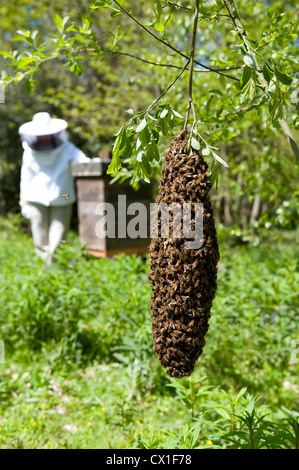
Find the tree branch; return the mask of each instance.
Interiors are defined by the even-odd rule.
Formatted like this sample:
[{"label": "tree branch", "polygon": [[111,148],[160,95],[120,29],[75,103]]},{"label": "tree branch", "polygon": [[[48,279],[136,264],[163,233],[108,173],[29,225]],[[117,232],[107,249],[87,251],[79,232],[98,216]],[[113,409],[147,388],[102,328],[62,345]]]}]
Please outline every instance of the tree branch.
[{"label": "tree branch", "polygon": [[187,68],[190,62],[189,58],[185,65],[181,70],[179,74],[176,77],[157,99],[148,107],[147,112],[157,104],[169,90],[176,82]]},{"label": "tree branch", "polygon": [[115,55],[120,55],[129,57],[143,62],[151,65],[163,67],[180,69],[180,71],[182,67],[172,64],[162,63],[151,61],[140,57],[130,53],[121,51],[116,51],[111,53]]},{"label": "tree branch", "polygon": [[191,50],[190,63],[190,67],[188,91],[189,99],[187,108],[185,121],[184,126],[184,131],[187,127],[188,120],[189,118],[190,107],[191,105],[193,112],[194,124],[196,127],[196,115],[192,96],[193,84],[193,79],[194,59],[196,42],[197,28],[199,9],[199,0],[196,0],[193,29],[192,36]]},{"label": "tree branch", "polygon": [[[247,36],[245,29],[242,24],[237,10],[235,5],[234,0],[223,0],[226,8],[234,24],[235,28],[239,35],[246,49],[249,53],[253,59],[256,67],[257,78],[261,88],[263,89],[264,93],[267,93],[269,89],[268,83],[264,78],[262,72],[260,72],[255,50],[253,50]],[[289,127],[287,123],[284,118],[280,118],[278,121],[285,136],[296,158],[299,164],[299,149],[296,143]]]},{"label": "tree branch", "polygon": [[[162,63],[148,60],[130,53],[117,50],[119,51],[112,51],[112,54],[119,55],[127,56],[151,65],[156,66],[168,68],[175,68],[181,70],[182,67],[172,64]],[[232,70],[238,70],[244,67],[242,66],[232,66],[228,67],[223,67],[215,69],[215,70],[219,71]],[[193,70],[194,72],[205,73],[210,73],[214,71],[207,69],[202,69],[194,68]],[[81,50],[80,50],[76,52],[85,52]]]},{"label": "tree branch", "polygon": [[226,8],[232,20],[233,24],[235,28],[238,33],[241,40],[244,44],[246,50],[252,57],[255,63],[257,76],[259,83],[263,89],[265,93],[268,89],[268,85],[261,72],[259,72],[259,68],[258,63],[255,52],[252,48],[247,36],[246,32],[242,24],[237,11],[233,0],[223,0]]},{"label": "tree branch", "polygon": [[177,7],[178,8],[187,10],[191,11],[193,10],[192,8],[181,5],[174,2],[173,2],[166,0],[165,1],[165,3],[171,6]]},{"label": "tree branch", "polygon": [[[177,54],[178,54],[188,60],[189,60],[189,57],[180,50],[170,44],[162,39],[149,29],[138,20],[116,0],[113,0],[124,13],[128,16],[150,35],[163,44],[172,50]],[[200,62],[194,60],[194,63],[212,72],[214,72],[236,81],[240,80],[237,78],[220,71],[219,70],[208,66]]]}]

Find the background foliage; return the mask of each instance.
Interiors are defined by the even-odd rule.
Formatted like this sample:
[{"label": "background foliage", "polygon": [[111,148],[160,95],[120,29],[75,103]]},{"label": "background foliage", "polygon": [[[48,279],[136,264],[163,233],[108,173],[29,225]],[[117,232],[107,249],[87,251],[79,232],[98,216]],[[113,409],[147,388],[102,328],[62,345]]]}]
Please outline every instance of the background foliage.
[{"label": "background foliage", "polygon": [[[185,1],[181,4],[166,1],[94,2],[80,1],[43,3],[43,8],[34,1],[10,2],[4,0],[1,5],[2,22],[2,76],[5,82],[16,84],[6,88],[6,103],[0,107],[1,118],[6,124],[1,131],[1,202],[2,212],[18,210],[17,193],[21,151],[17,135],[18,126],[31,118],[34,112],[44,109],[69,121],[71,137],[89,156],[96,156],[101,149],[111,150],[118,130],[127,123],[114,152],[115,158],[112,170],[119,167],[119,156],[127,157],[127,163],[120,174],[131,178],[148,180],[157,174],[168,141],[183,125],[183,121],[170,113],[160,116],[168,105],[184,117],[188,101],[188,69],[176,80],[190,54],[194,4]],[[236,3],[246,37],[242,28],[238,32],[225,7],[233,2],[210,0],[200,3],[193,80],[193,96],[199,134],[207,144],[219,148],[216,152],[230,167],[225,169],[216,159],[211,167],[216,178],[218,169],[221,183],[214,195],[216,215],[220,222],[232,228],[232,236],[246,240],[271,225],[287,227],[296,224],[298,209],[298,165],[279,124],[283,115],[296,138],[298,126],[298,43],[296,27],[298,20],[297,1],[255,2],[254,6],[241,0]],[[201,148],[210,163],[213,150],[198,137]],[[144,116],[148,125],[140,132],[135,132]],[[162,95],[158,106],[144,113]],[[160,157],[156,157],[152,150],[157,143]],[[152,121],[155,112],[159,121]],[[165,96],[164,91],[173,83]],[[125,109],[133,116],[128,118]],[[126,8],[131,17],[121,9]]]},{"label": "background foliage", "polygon": [[0,337],[5,340],[5,363],[0,365],[0,444],[2,448],[205,448],[298,448],[299,429],[298,416],[299,397],[298,308],[298,247],[295,242],[296,232],[280,233],[280,242],[274,244],[272,239],[258,247],[229,247],[225,240],[227,232],[219,230],[221,257],[218,287],[204,351],[191,377],[181,380],[168,378],[153,352],[149,307],[150,289],[147,281],[148,261],[136,256],[119,255],[113,259],[95,259],[82,248],[75,233],[71,233],[67,244],[60,246],[52,269],[45,270],[40,260],[32,255],[31,238],[17,216],[1,220],[0,259]]},{"label": "background foliage", "polygon": [[[71,233],[67,244],[60,247],[53,267],[47,271],[33,255],[29,227],[19,214],[19,179],[22,151],[17,131],[20,125],[42,109],[69,121],[70,139],[93,158],[100,150],[114,150],[113,171],[127,158],[116,177],[158,179],[164,152],[169,140],[183,127],[189,96],[189,63],[195,2],[143,1],[87,1],[49,2],[1,0],[0,68],[7,100],[0,107],[0,213],[0,294],[0,337],[5,339],[6,364],[0,364],[0,446],[10,448],[132,447],[137,448],[298,448],[298,265],[297,226],[299,206],[296,159],[281,128],[280,119],[285,119],[297,140],[298,132],[298,1],[235,2],[244,28],[239,32],[225,9],[225,1],[200,1],[192,95],[197,121],[193,136],[212,168],[215,182],[212,193],[220,244],[219,289],[214,303],[206,348],[190,379],[169,380],[152,351],[147,260],[121,255],[112,260],[95,260],[79,245],[77,233]],[[121,6],[130,12],[134,19],[121,10]],[[194,123],[190,113],[189,127]]]}]

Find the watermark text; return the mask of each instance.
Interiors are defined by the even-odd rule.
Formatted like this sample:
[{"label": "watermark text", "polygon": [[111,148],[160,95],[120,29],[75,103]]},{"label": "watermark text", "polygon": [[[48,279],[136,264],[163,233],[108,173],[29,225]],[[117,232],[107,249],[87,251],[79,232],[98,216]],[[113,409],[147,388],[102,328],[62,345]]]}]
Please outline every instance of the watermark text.
[{"label": "watermark text", "polygon": [[[140,238],[184,238],[185,242],[185,248],[190,249],[198,249],[202,246],[203,240],[203,203],[173,203],[169,204],[163,203],[153,203],[146,205],[140,202],[133,202],[127,206],[126,199],[126,195],[118,195],[118,202],[116,206],[111,203],[105,202],[97,204],[95,211],[95,215],[101,216],[95,225],[95,233],[98,238],[129,238],[133,239]],[[135,216],[129,220],[128,216]]]}]

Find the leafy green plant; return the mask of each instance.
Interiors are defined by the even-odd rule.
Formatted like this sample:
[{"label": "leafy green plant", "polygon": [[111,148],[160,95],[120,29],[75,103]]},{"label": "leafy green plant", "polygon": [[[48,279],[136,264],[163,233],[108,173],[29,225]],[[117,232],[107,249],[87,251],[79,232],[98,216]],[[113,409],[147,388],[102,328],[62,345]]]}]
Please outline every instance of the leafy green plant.
[{"label": "leafy green plant", "polygon": [[206,397],[209,393],[211,387],[208,385],[204,385],[200,384],[207,378],[205,377],[196,377],[196,375],[191,375],[191,376],[181,381],[177,379],[171,378],[168,386],[173,387],[176,391],[176,400],[184,404],[184,405],[190,414],[191,421],[195,420],[198,413],[198,409],[199,405],[203,403]]},{"label": "leafy green plant", "polygon": [[297,245],[288,232],[281,232],[279,245],[272,243],[272,239],[257,246],[231,246],[226,241],[226,230],[218,232],[222,255],[219,273],[219,292],[212,311],[205,351],[191,377],[181,380],[169,379],[153,354],[150,321],[148,275],[148,259],[122,254],[110,259],[94,259],[80,245],[76,234],[71,233],[66,243],[58,250],[55,263],[47,271],[34,253],[30,234],[18,215],[0,220],[0,338],[5,344],[5,363],[0,365],[0,448],[172,448],[179,449],[224,448],[298,448],[298,361],[291,361],[298,332],[297,316],[298,292]]},{"label": "leafy green plant", "polygon": [[[225,442],[231,442],[234,448],[239,449],[257,449],[268,448],[272,449],[291,448],[296,449],[298,445],[298,420],[294,419],[290,422],[289,422],[291,430],[285,427],[281,428],[277,424],[265,419],[267,415],[259,415],[254,408],[251,412],[245,411],[243,415],[237,416],[237,428],[233,431],[225,434],[219,439]],[[285,443],[288,439],[289,443]]]}]

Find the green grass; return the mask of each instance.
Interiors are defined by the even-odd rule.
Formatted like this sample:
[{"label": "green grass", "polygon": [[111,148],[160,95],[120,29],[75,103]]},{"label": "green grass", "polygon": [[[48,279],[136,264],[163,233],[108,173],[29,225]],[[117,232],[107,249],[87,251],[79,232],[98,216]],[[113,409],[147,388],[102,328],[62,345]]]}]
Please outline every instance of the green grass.
[{"label": "green grass", "polygon": [[76,233],[70,233],[67,244],[60,247],[54,264],[47,270],[33,252],[31,236],[16,216],[0,220],[0,338],[5,342],[5,363],[0,365],[0,448],[7,448],[231,448],[298,448],[299,371],[298,330],[298,250],[294,234],[286,233],[258,246],[231,246],[224,231],[219,234],[221,257],[218,287],[204,351],[191,377],[180,380],[170,379],[159,364],[152,348],[149,300],[148,261],[138,256],[119,255],[112,259],[95,259],[80,246]]}]

